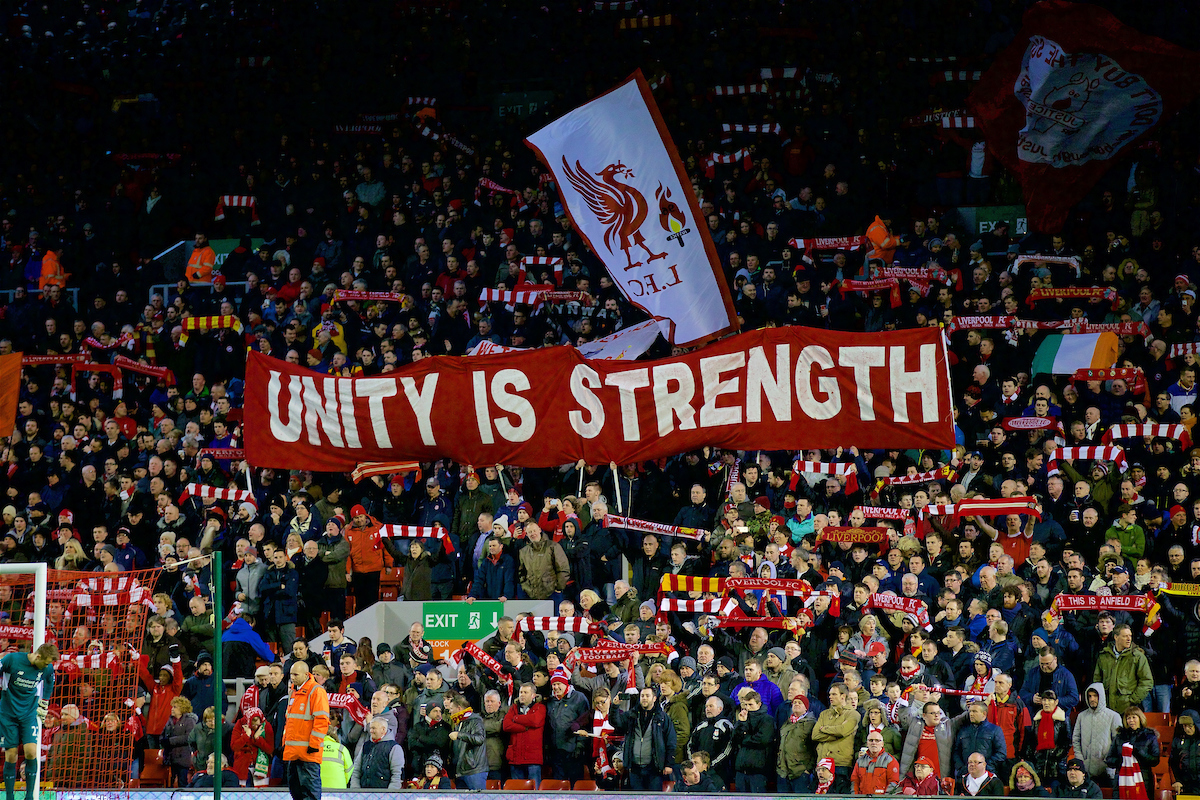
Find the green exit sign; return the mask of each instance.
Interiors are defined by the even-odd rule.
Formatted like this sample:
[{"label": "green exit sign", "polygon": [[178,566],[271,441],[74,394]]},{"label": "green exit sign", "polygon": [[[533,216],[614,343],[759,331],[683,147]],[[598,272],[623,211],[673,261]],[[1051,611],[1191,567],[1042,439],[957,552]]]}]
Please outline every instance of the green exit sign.
[{"label": "green exit sign", "polygon": [[478,640],[495,632],[499,619],[504,613],[504,604],[499,601],[477,601],[471,604],[454,601],[423,602],[423,623],[425,630],[424,637],[427,641],[438,640]]}]

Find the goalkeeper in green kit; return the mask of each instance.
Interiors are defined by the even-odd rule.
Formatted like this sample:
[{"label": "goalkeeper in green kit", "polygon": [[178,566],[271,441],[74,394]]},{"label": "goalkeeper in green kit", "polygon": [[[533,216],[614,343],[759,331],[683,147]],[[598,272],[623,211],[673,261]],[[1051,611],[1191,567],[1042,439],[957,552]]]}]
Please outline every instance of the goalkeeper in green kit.
[{"label": "goalkeeper in green kit", "polygon": [[45,643],[31,655],[21,652],[9,653],[0,660],[0,681],[4,687],[0,698],[0,744],[4,749],[5,757],[3,771],[7,800],[15,800],[16,767],[19,747],[23,747],[26,764],[26,800],[33,800],[34,770],[39,761],[39,743],[37,737],[39,725],[45,718],[54,683],[54,663],[60,655],[55,643]]}]

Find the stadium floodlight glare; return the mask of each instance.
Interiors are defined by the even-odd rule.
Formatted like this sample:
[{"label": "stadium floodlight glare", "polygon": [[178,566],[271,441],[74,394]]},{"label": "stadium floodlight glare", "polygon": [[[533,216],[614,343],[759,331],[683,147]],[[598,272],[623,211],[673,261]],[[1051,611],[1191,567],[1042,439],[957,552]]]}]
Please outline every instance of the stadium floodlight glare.
[{"label": "stadium floodlight glare", "polygon": [[[0,565],[0,575],[11,574],[34,574],[34,602],[33,637],[30,652],[34,652],[45,642],[46,630],[48,567],[46,563],[10,563]],[[33,788],[32,797],[40,797],[41,760],[36,758],[33,762]],[[39,719],[36,726],[34,741],[40,749],[42,724]],[[27,759],[26,766],[26,783],[31,780],[29,763]],[[49,700],[49,696],[42,699]]]}]

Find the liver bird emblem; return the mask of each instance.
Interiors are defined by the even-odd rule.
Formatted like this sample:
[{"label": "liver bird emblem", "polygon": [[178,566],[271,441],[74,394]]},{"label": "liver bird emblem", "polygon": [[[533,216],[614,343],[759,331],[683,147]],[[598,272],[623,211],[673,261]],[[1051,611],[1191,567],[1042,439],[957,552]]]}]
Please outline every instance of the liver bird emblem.
[{"label": "liver bird emblem", "polygon": [[601,224],[606,226],[604,241],[609,251],[615,253],[618,248],[624,252],[628,263],[625,270],[643,266],[643,261],[633,262],[630,249],[639,246],[647,254],[647,263],[666,257],[666,252],[654,253],[646,244],[640,230],[648,215],[648,206],[644,197],[637,189],[616,179],[635,177],[631,169],[620,162],[607,165],[593,176],[586,171],[577,160],[573,169],[563,156],[563,168],[568,180],[584,199],[589,208]]}]

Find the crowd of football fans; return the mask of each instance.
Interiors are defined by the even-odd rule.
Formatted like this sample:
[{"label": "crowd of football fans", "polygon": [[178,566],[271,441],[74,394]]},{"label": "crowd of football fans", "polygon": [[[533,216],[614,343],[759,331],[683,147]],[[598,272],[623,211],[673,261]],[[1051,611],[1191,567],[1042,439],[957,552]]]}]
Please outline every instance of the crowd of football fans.
[{"label": "crowd of football fans", "polygon": [[[965,87],[929,83],[915,30],[957,31],[922,47],[968,38],[990,55],[1012,38],[1022,4],[998,1],[978,15],[953,2],[814,8],[741,3],[722,27],[705,8],[675,9],[672,27],[611,33],[619,13],[589,3],[576,14],[529,3],[479,5],[471,24],[493,32],[468,40],[455,3],[364,8],[353,26],[328,9],[278,16],[266,5],[136,3],[126,11],[17,4],[1,59],[30,78],[12,89],[33,110],[52,92],[74,122],[35,113],[5,153],[0,215],[0,354],[75,355],[108,366],[118,355],[170,371],[170,379],[124,370],[118,397],[112,372],[72,374],[70,362],[24,368],[16,429],[0,446],[0,562],[43,562],[58,570],[115,573],[155,568],[153,608],[109,609],[81,625],[50,609],[65,664],[88,655],[140,676],[136,695],[116,704],[76,674],[45,724],[46,773],[61,787],[82,784],[88,759],[118,764],[132,781],[153,757],[177,786],[278,784],[291,664],[304,660],[338,701],[321,774],[325,787],[443,788],[475,778],[592,781],[604,789],[1098,797],[1122,784],[1200,794],[1200,591],[1200,448],[1192,449],[1200,256],[1194,116],[1186,114],[1120,164],[1054,235],[1025,234],[1016,218],[980,228],[960,207],[1014,201],[1014,188],[969,130],[904,124],[916,114],[961,107]],[[246,349],[340,376],[382,375],[429,356],[462,355],[482,342],[532,348],[592,341],[642,320],[571,226],[549,174],[520,138],[640,66],[645,69],[688,170],[744,330],[790,324],[874,332],[946,324],[959,446],[952,451],[737,452],[704,449],[661,461],[524,470],[514,465],[423,464],[420,472],[368,477],[254,468],[210,452],[240,446]],[[400,642],[370,642],[341,620],[383,599],[423,600],[552,600],[555,614],[598,622],[603,634],[521,630],[509,616],[481,646],[490,658],[437,659],[419,624]],[[1107,382],[1032,372],[1043,330],[954,328],[954,318],[978,315],[1145,325],[1121,339],[1117,365],[1141,372]],[[469,116],[487,73],[513,56],[559,94],[532,119],[496,123]],[[526,255],[563,258],[562,288],[595,300],[534,308],[477,302],[484,288],[516,288]],[[767,591],[661,592],[662,576],[800,578],[816,592],[810,599]],[[1184,435],[1126,439],[1121,460],[1051,459],[1056,448],[1098,446],[1114,424],[1180,423]],[[727,627],[713,615],[661,610],[661,599],[731,598],[743,616],[793,619],[773,627]],[[931,514],[925,506],[978,498],[1035,497],[1037,514],[993,518]],[[372,131],[333,129],[383,109],[373,81],[380,75],[441,104],[413,103]],[[885,545],[816,542],[823,528],[868,524],[861,506],[894,508]],[[1155,610],[1058,611],[1058,595],[1152,595]],[[760,69],[794,65],[795,42],[804,42],[801,70],[758,93],[716,100],[709,85],[757,83]],[[709,532],[700,540],[634,533],[602,523],[618,505],[633,517]],[[591,666],[574,656],[602,638],[662,648]],[[845,289],[893,264],[929,275],[879,292]],[[230,504],[183,491],[189,485],[250,487],[254,500]],[[444,539],[379,540],[380,524],[441,527]],[[779,132],[721,141],[720,122],[782,123]],[[1030,300],[1034,289],[1109,287],[1105,298]],[[795,459],[855,464],[854,477],[792,472]],[[182,334],[185,317],[236,315],[243,326]],[[212,659],[250,688],[219,704]],[[401,302],[332,302],[336,289],[397,293]],[[823,250],[796,241],[867,234],[863,247]],[[182,238],[193,244],[182,270],[154,257]],[[916,601],[921,613],[888,612],[871,601],[885,594]],[[1050,426],[1012,431],[1012,417],[1052,418]],[[712,164],[711,155],[747,147],[747,158]],[[921,482],[878,486],[875,480],[926,473]],[[71,82],[104,70],[101,90]],[[239,240],[220,260],[209,239]],[[453,42],[456,76],[435,41]],[[369,67],[333,64],[349,51]],[[288,48],[259,47],[267,30]],[[524,277],[554,283],[544,266]]]}]

